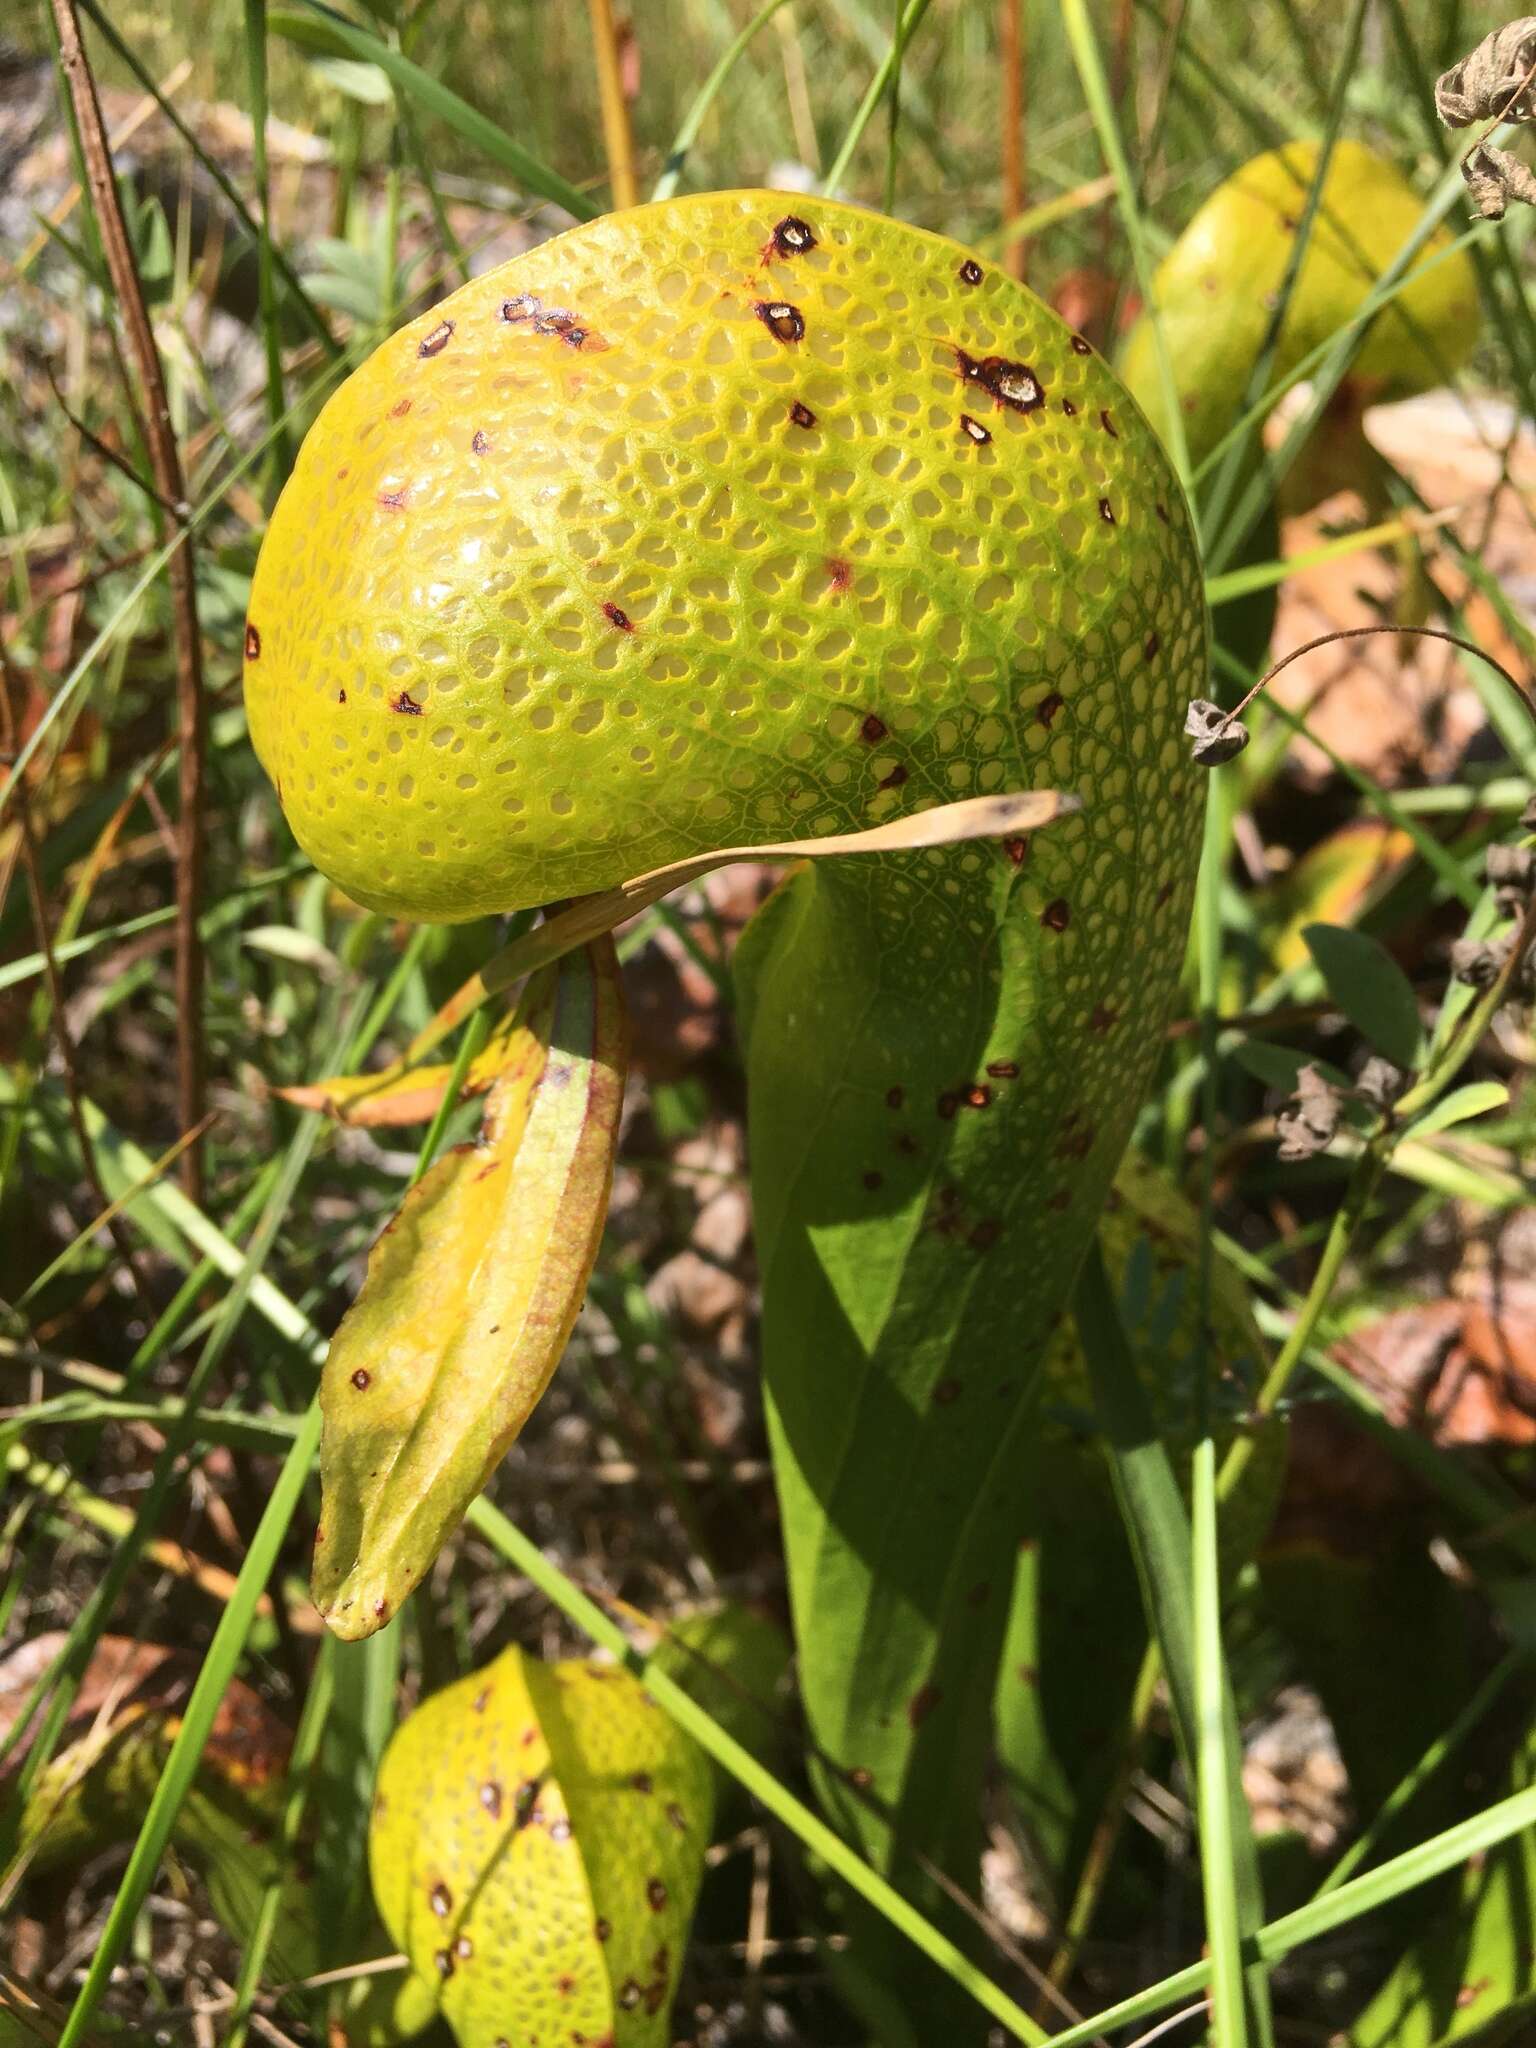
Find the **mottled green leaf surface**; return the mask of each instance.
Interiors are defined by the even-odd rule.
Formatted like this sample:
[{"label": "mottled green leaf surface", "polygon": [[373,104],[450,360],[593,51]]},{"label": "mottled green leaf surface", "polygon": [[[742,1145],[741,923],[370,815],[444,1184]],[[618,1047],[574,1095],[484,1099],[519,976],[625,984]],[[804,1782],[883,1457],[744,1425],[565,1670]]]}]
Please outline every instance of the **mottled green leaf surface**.
[{"label": "mottled green leaf surface", "polygon": [[670,2039],[670,2009],[709,1837],[714,1786],[707,1759],[622,1669],[582,1660],[548,1666],[512,1647],[490,1665],[434,1695],[401,1726],[385,1755],[375,1799],[369,1856],[379,1912],[463,2048],[494,2048],[500,2042],[588,2043],[590,2048],[662,2048]]},{"label": "mottled green leaf surface", "polygon": [[316,1602],[337,1634],[354,1639],[382,1626],[421,1577],[517,1434],[559,1362],[583,1297],[605,1217],[622,1096],[626,1041],[621,989],[611,941],[602,939],[531,981],[505,1045],[505,1066],[489,1092],[481,1141],[449,1152],[417,1184],[372,1252],[364,1288],[334,1338],[323,1373],[322,1530],[317,1538],[313,1582]]},{"label": "mottled green leaf surface", "polygon": [[[1027,1501],[1019,1496],[1038,1370],[1146,1082],[1183,949],[1198,820],[1193,779],[1172,730],[1203,671],[1203,646],[1139,715],[1112,670],[1070,657],[1053,685],[1038,648],[1015,657],[1052,704],[1051,779],[1084,795],[1085,811],[1014,849],[956,849],[907,861],[847,862],[797,875],[749,931],[738,968],[746,1018],[754,1198],[765,1289],[764,1362],[804,1696],[832,1813],[938,1915],[950,1912],[915,1860],[916,1850],[974,1883],[992,1686]],[[1106,629],[1155,646],[1163,600],[1148,585]]]}]

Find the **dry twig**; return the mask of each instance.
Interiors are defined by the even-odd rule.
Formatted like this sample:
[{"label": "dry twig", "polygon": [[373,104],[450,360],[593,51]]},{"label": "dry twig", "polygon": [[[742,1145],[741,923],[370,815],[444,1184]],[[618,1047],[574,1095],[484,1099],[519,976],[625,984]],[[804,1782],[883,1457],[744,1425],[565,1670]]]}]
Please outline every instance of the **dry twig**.
[{"label": "dry twig", "polygon": [[[184,1131],[198,1126],[204,1113],[203,958],[198,926],[205,862],[204,801],[205,726],[201,645],[196,602],[195,571],[183,476],[162,365],[125,224],[95,84],[83,46],[74,0],[51,0],[60,44],[60,65],[71,96],[103,249],[143,396],[146,435],[156,491],[181,529],[168,563],[177,671],[180,819],[177,875],[176,984],[179,1116]],[[184,1154],[181,1173],[189,1196],[202,1200],[202,1148],[194,1142]]]}]

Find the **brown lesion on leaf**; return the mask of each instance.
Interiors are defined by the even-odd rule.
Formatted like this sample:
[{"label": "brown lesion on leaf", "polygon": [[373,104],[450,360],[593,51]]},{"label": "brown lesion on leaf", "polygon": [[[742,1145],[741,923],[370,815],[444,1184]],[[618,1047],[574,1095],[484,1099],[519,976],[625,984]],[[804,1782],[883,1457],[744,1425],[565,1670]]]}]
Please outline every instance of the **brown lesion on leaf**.
[{"label": "brown lesion on leaf", "polygon": [[1028,835],[1011,835],[1001,839],[1001,849],[1011,865],[1016,869],[1022,868],[1028,857],[1030,841]]},{"label": "brown lesion on leaf", "polygon": [[933,1390],[931,1398],[935,1406],[951,1406],[960,1396],[962,1389],[958,1379],[949,1377],[937,1384]]},{"label": "brown lesion on leaf", "polygon": [[984,1083],[976,1083],[968,1087],[964,1095],[965,1105],[974,1110],[985,1109],[991,1105],[993,1097],[993,1090]]},{"label": "brown lesion on leaf", "polygon": [[795,344],[802,340],[806,331],[804,318],[799,309],[789,302],[780,300],[756,300],[751,308],[775,339],[787,345]]},{"label": "brown lesion on leaf", "polygon": [[975,1225],[970,1233],[968,1241],[972,1249],[980,1253],[988,1252],[1000,1239],[1003,1227],[999,1218],[984,1218]]},{"label": "brown lesion on leaf", "polygon": [[605,351],[609,345],[605,338],[583,322],[578,314],[568,308],[547,306],[535,295],[524,292],[502,302],[499,318],[508,325],[527,325],[535,335],[558,337],[567,347],[588,352]]},{"label": "brown lesion on leaf", "polygon": [[939,1704],[943,1696],[941,1689],[930,1681],[921,1686],[908,1702],[907,1717],[911,1726],[915,1729],[924,1721]]},{"label": "brown lesion on leaf", "polygon": [[[1068,1129],[1055,1147],[1055,1157],[1059,1160],[1084,1160],[1092,1148],[1096,1134],[1094,1126],[1090,1123],[1084,1123],[1076,1128]],[[1070,1122],[1076,1123],[1076,1112]]]},{"label": "brown lesion on leaf", "polygon": [[409,413],[413,404],[409,397],[402,397],[390,410],[390,417],[401,418]]},{"label": "brown lesion on leaf", "polygon": [[1065,931],[1070,923],[1071,913],[1070,906],[1066,899],[1058,897],[1049,902],[1040,915],[1040,922],[1045,928],[1058,933]]},{"label": "brown lesion on leaf", "polygon": [[1046,403],[1042,382],[1030,364],[996,355],[976,358],[963,348],[956,346],[953,351],[962,381],[974,383],[987,392],[998,406],[1022,414],[1033,413]]},{"label": "brown lesion on leaf", "polygon": [[418,348],[418,357],[425,359],[432,358],[442,353],[453,336],[455,329],[455,322],[445,319],[438,323],[421,341]]},{"label": "brown lesion on leaf", "polygon": [[440,1977],[444,1980],[451,1978],[454,1972],[454,1962],[451,1952],[445,1948],[434,1952],[434,1965]]},{"label": "brown lesion on leaf", "polygon": [[971,415],[961,412],[958,423],[961,429],[970,440],[977,445],[985,445],[990,443],[992,439],[991,432]]},{"label": "brown lesion on leaf", "polygon": [[1143,647],[1144,658],[1149,661],[1153,659],[1160,652],[1161,642],[1158,632],[1154,631],[1146,636]]},{"label": "brown lesion on leaf", "polygon": [[371,1383],[371,1376],[366,1369],[359,1367],[350,1376],[350,1384],[359,1392],[366,1390]]},{"label": "brown lesion on leaf", "polygon": [[654,1788],[653,1780],[649,1772],[639,1771],[630,1776],[630,1787],[638,1793],[645,1795],[651,1794]]},{"label": "brown lesion on leaf", "polygon": [[840,557],[828,557],[825,562],[825,567],[829,581],[829,594],[836,596],[842,595],[850,589],[853,579],[853,570],[850,561]]},{"label": "brown lesion on leaf", "polygon": [[615,602],[608,601],[603,603],[602,610],[605,617],[614,627],[625,633],[633,633],[638,630],[627,613]]},{"label": "brown lesion on leaf", "polygon": [[1093,353],[1091,344],[1081,335],[1075,333],[1070,336],[1070,345],[1074,353],[1083,356],[1088,356]]},{"label": "brown lesion on leaf", "polygon": [[646,1891],[647,1902],[653,1912],[662,1912],[668,1903],[668,1893],[666,1885],[661,1878],[653,1876],[647,1880]]},{"label": "brown lesion on leaf", "polygon": [[665,1810],[668,1822],[678,1832],[686,1835],[688,1831],[688,1824],[686,1815],[678,1801],[669,1802]]},{"label": "brown lesion on leaf", "polygon": [[1046,696],[1036,708],[1035,717],[1037,722],[1048,729],[1066,702],[1061,692],[1053,691]]},{"label": "brown lesion on leaf", "polygon": [[817,238],[810,224],[801,217],[790,215],[779,221],[773,229],[770,250],[783,258],[809,252],[817,246]]},{"label": "brown lesion on leaf", "polygon": [[1098,511],[1101,521],[1111,525],[1116,523],[1115,515],[1110,502],[1107,498],[1101,497],[1098,501]]},{"label": "brown lesion on leaf", "polygon": [[1071,418],[1076,418],[1078,407],[1068,398],[1061,399],[1061,410],[1064,416]]},{"label": "brown lesion on leaf", "polygon": [[503,1788],[498,1780],[487,1780],[480,1786],[478,1796],[480,1805],[492,1820],[499,1820],[502,1812],[503,1798]]},{"label": "brown lesion on leaf", "polygon": [[992,1078],[1002,1080],[1010,1080],[1018,1078],[1020,1071],[1018,1062],[1006,1059],[988,1062],[985,1071]]},{"label": "brown lesion on leaf", "polygon": [[1117,430],[1113,423],[1112,418],[1108,409],[1100,409],[1099,418],[1102,428],[1113,438],[1119,439]]},{"label": "brown lesion on leaf", "polygon": [[489,452],[490,448],[489,440],[483,430],[476,428],[471,441],[471,451],[477,455],[483,456]]},{"label": "brown lesion on leaf", "polygon": [[450,1889],[445,1882],[438,1880],[429,1887],[429,1904],[434,1915],[439,1918],[449,1917],[453,1907],[453,1897]]},{"label": "brown lesion on leaf", "polygon": [[247,622],[244,633],[244,654],[247,661],[259,659],[261,652],[261,639],[259,631],[253,623]]},{"label": "brown lesion on leaf", "polygon": [[902,763],[896,763],[886,776],[881,778],[877,786],[881,789],[896,789],[904,785],[909,778],[909,771]]},{"label": "brown lesion on leaf", "polygon": [[788,417],[794,425],[803,429],[811,429],[817,425],[817,417],[810,407],[797,399],[790,404]]},{"label": "brown lesion on leaf", "polygon": [[860,737],[867,744],[874,745],[887,738],[888,728],[883,720],[876,714],[872,712],[865,715],[860,728]]},{"label": "brown lesion on leaf", "polygon": [[866,1169],[862,1175],[862,1184],[866,1191],[873,1192],[878,1191],[883,1185],[884,1175],[877,1169]]},{"label": "brown lesion on leaf", "polygon": [[419,717],[422,713],[422,706],[411,697],[408,690],[402,689],[390,702],[390,708],[393,712]]},{"label": "brown lesion on leaf", "polygon": [[984,273],[981,265],[974,258],[967,258],[961,264],[957,273],[960,281],[968,287],[975,287],[982,282]]},{"label": "brown lesion on leaf", "polygon": [[348,701],[348,697],[347,692],[344,687],[338,688],[336,702],[340,705],[345,705]]}]

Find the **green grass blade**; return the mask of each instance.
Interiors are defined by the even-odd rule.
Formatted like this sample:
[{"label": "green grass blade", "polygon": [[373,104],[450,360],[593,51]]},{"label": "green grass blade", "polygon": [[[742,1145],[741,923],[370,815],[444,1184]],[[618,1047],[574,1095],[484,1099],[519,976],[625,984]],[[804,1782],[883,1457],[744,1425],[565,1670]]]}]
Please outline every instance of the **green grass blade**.
[{"label": "green grass blade", "polygon": [[[61,1679],[42,1732],[29,1754],[21,1776],[22,1795],[45,1768],[90,1647],[108,1618],[146,1544],[154,1533],[180,1473],[180,1461],[190,1441],[198,1401],[235,1332],[248,1299],[262,1281],[261,1270],[318,1134],[312,1119],[298,1128],[266,1214],[244,1255],[232,1246],[234,1281],[185,1388],[185,1420],[169,1434],[158,1455],[130,1529],[114,1549],[104,1575],[80,1610],[44,1683]],[[173,1198],[194,1214],[202,1214],[184,1194],[158,1185],[147,1188],[141,1200]],[[83,1102],[89,1132],[93,1104]]]},{"label": "green grass blade", "polygon": [[1309,400],[1291,423],[1280,447],[1262,459],[1220,534],[1211,540],[1208,561],[1210,574],[1223,570],[1252,532],[1262,512],[1326,410],[1361,345],[1370,321],[1413,267],[1433,234],[1466,191],[1457,168],[1453,167],[1445,173],[1426,202],[1418,222],[1367,297],[1357,317],[1338,332],[1313,376]]},{"label": "green grass blade", "polygon": [[[122,632],[140,600],[160,577],[174,552],[202,528],[237,483],[254,470],[275,440],[271,428],[230,465],[216,485],[195,503],[175,535],[145,559],[129,589],[93,637],[50,698],[46,709],[18,750],[0,787],[0,814],[8,809],[12,794],[46,738],[66,714],[77,715],[88,682],[96,675],[103,656]],[[288,424],[303,404],[311,403],[326,383],[341,376],[350,366],[356,350],[351,348],[331,362],[306,395],[289,408],[283,423]]]},{"label": "green grass blade", "polygon": [[[1266,1925],[1244,1943],[1245,1956],[1273,1965],[1304,1944],[1351,1923],[1536,1825],[1536,1786],[1500,1800],[1481,1813],[1324,1896]],[[1155,2014],[1206,1988],[1213,1968],[1205,1957],[1153,1985],[1050,2037],[1053,2048],[1078,2048],[1115,2029]]]},{"label": "green grass blade", "polygon": [[[1205,1787],[1219,1743],[1225,1790],[1210,1799],[1219,1833],[1215,1844],[1202,1844],[1202,1870],[1216,1856],[1224,1858],[1226,1875],[1210,1881],[1230,1889],[1217,1902],[1227,1919],[1206,1929],[1213,1948],[1221,1937],[1228,1947],[1223,1967],[1245,1981],[1246,1997],[1238,1998],[1249,2028],[1263,2041],[1271,2037],[1264,1971],[1242,1971],[1237,1934],[1252,1932],[1261,1916],[1261,1891],[1247,1807],[1242,1791],[1236,1725],[1219,1642],[1200,1644],[1201,1621],[1209,1638],[1215,1591],[1214,1480],[1207,1569],[1211,1575],[1197,1608],[1190,1523],[1168,1453],[1160,1438],[1126,1341],[1116,1300],[1096,1244],[1083,1267],[1073,1307],[1098,1415],[1153,1631],[1162,1656],[1179,1742],[1191,1780],[1202,1788],[1202,1836],[1208,1796]],[[1245,2031],[1229,2038],[1239,2045],[1249,2037]]]},{"label": "green grass blade", "polygon": [[[159,114],[171,125],[219,191],[254,244],[260,240],[260,228],[221,166],[206,150],[196,133],[159,89],[153,77],[95,0],[80,0],[83,9],[146,94],[155,101]],[[303,320],[332,361],[342,355],[342,345],[332,334],[324,316],[306,292],[303,283],[277,244],[270,244],[271,259]]]},{"label": "green grass blade", "polygon": [[578,220],[594,219],[603,209],[515,141],[497,125],[385,41],[357,27],[317,0],[301,0],[303,12],[280,8],[270,16],[272,29],[300,45],[374,64],[428,114],[442,121],[490,160],[511,174],[528,191],[561,206]]},{"label": "green grass blade", "polygon": [[852,159],[870,121],[892,86],[907,46],[928,8],[931,0],[909,0],[898,19],[897,32],[883,60],[877,69],[824,179],[823,190],[829,196],[836,196],[845,180]]},{"label": "green grass blade", "polygon": [[321,1417],[317,1402],[310,1409],[288,1455],[254,1535],[232,1595],[209,1648],[82,1985],[60,2035],[56,2048],[81,2048],[157,1872],[181,1806],[192,1783],[218,1709],[245,1648],[258,1601],[271,1574],[318,1449]]},{"label": "green grass blade", "polygon": [[266,0],[244,0],[246,61],[252,131],[252,171],[259,211],[258,270],[258,307],[266,371],[268,417],[273,436],[273,450],[279,479],[287,475],[292,459],[285,421],[286,406],[274,284],[267,143],[268,96]]},{"label": "green grass blade", "polygon": [[1467,1701],[1458,1714],[1382,1804],[1369,1825],[1333,1867],[1314,1895],[1319,1898],[1338,1889],[1371,1857],[1396,1820],[1490,1710],[1512,1678],[1528,1660],[1530,1651],[1518,1644],[1508,1650]]},{"label": "green grass blade", "polygon": [[330,1735],[319,1756],[312,1802],[317,1822],[313,1852],[315,1908],[343,1954],[355,1953],[371,1924],[372,1914],[367,1865],[367,1840],[374,1783],[385,1746],[394,1728],[403,1631],[397,1619],[361,1644],[350,1645],[326,1638],[334,1673],[335,1693]]},{"label": "green grass blade", "polygon": [[[288,1765],[288,1789],[279,1840],[285,1864],[294,1855],[311,1793],[314,1769],[335,1701],[336,1641],[328,1637],[321,1645],[305,1698]],[[281,1876],[265,1887],[255,1921],[243,1948],[224,2048],[245,2048],[250,2019],[277,1924],[283,1881]],[[309,1900],[318,1908],[318,1891]],[[367,1796],[365,1792],[362,1811],[367,1812]]]},{"label": "green grass blade", "polygon": [[654,201],[669,200],[675,193],[688,157],[710,108],[738,62],[757,35],[787,1],[768,0],[728,46],[698,91],[677,131],[652,195]]},{"label": "green grass blade", "polygon": [[1151,322],[1166,414],[1171,424],[1169,453],[1187,490],[1191,465],[1176,380],[1153,293],[1153,266],[1137,195],[1137,186],[1123,142],[1085,0],[1060,0],[1061,17],[1105,161],[1114,177],[1121,222],[1131,254],[1137,286]]},{"label": "green grass blade", "polygon": [[[1368,0],[1355,0],[1346,32],[1345,41],[1311,180],[1306,188],[1279,289],[1259,351],[1251,365],[1238,407],[1246,412],[1268,385],[1291,303],[1311,241],[1345,107],[1348,86],[1355,67]],[[1243,469],[1246,452],[1244,440],[1232,440],[1219,470],[1214,474],[1205,509],[1205,531],[1220,532]]]},{"label": "green grass blade", "polygon": [[[1194,1680],[1196,1714],[1198,1834],[1208,1947],[1212,1963],[1211,2015],[1216,2039],[1225,2048],[1244,2048],[1249,2038],[1241,1946],[1242,1916],[1239,1909],[1229,1745],[1228,1702],[1221,1624],[1214,1441],[1207,1435],[1196,1447],[1192,1468]],[[1254,1926],[1262,1922],[1262,1909],[1251,1916]]]}]

